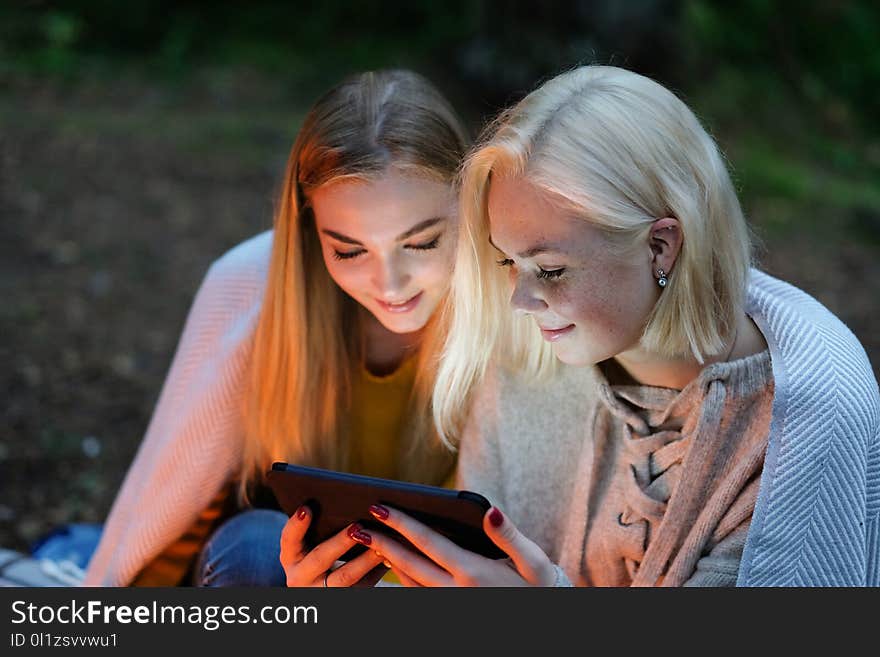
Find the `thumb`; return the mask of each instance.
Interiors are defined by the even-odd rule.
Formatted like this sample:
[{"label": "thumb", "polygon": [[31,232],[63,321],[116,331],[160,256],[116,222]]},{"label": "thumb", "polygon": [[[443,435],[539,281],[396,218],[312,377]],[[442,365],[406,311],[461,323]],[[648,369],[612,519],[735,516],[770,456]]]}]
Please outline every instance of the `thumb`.
[{"label": "thumb", "polygon": [[521,533],[510,519],[506,517],[497,507],[492,507],[485,515],[483,521],[483,528],[489,538],[510,557],[519,574],[531,584],[539,586],[550,586],[555,580],[555,571],[551,561],[539,546]]}]

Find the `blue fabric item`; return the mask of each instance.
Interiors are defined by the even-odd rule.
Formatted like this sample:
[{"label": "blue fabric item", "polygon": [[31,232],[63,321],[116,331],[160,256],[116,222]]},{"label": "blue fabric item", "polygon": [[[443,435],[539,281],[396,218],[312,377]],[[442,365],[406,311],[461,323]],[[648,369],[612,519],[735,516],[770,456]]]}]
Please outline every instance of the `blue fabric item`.
[{"label": "blue fabric item", "polygon": [[71,561],[80,568],[85,569],[97,547],[103,528],[103,524],[85,523],[72,523],[58,526],[34,542],[31,547],[31,556],[37,559],[49,559],[55,561]]},{"label": "blue fabric item", "polygon": [[280,536],[289,516],[279,511],[264,509],[253,509],[242,512],[228,520],[213,533],[201,552],[194,573],[194,586],[215,587],[239,586],[246,587],[286,587],[286,574],[280,562]]}]

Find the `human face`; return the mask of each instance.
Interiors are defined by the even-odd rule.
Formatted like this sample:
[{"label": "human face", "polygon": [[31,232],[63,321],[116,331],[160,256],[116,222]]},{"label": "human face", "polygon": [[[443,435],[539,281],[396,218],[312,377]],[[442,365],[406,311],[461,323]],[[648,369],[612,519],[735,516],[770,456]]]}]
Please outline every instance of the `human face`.
[{"label": "human face", "polygon": [[449,185],[431,180],[404,175],[390,168],[382,177],[374,181],[344,181],[323,186],[314,191],[311,199],[325,263],[329,273],[338,286],[376,317],[383,326],[394,333],[411,333],[423,328],[447,290],[453,264],[456,227],[454,193]]},{"label": "human face", "polygon": [[611,251],[607,237],[590,222],[564,212],[549,194],[522,177],[516,176],[491,181],[488,199],[490,238],[499,253],[499,264],[508,268],[512,290],[511,305],[518,311],[531,315],[541,329],[542,337],[552,343],[555,355],[563,362],[574,365],[591,365],[636,348],[649,314],[660,295],[652,274],[652,251],[648,244],[625,259]]}]

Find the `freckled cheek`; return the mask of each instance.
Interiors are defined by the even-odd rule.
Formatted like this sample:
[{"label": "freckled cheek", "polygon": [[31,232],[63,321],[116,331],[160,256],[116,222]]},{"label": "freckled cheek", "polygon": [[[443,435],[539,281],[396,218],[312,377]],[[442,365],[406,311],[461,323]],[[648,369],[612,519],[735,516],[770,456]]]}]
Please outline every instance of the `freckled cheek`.
[{"label": "freckled cheek", "polygon": [[613,294],[613,287],[600,288],[584,285],[575,285],[548,296],[551,309],[562,317],[577,324],[583,329],[590,333],[618,333],[624,320],[624,307],[622,301]]}]

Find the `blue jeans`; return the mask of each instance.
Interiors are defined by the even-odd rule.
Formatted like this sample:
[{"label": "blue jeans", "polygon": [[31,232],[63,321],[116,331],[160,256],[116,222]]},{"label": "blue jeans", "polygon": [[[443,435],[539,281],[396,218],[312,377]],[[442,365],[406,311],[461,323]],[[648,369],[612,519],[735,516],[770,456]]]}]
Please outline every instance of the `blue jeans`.
[{"label": "blue jeans", "polygon": [[193,575],[193,586],[220,587],[236,586],[245,587],[286,587],[286,575],[280,563],[280,539],[282,530],[288,519],[287,515],[278,511],[266,509],[251,509],[235,515],[215,530],[200,553]]}]

